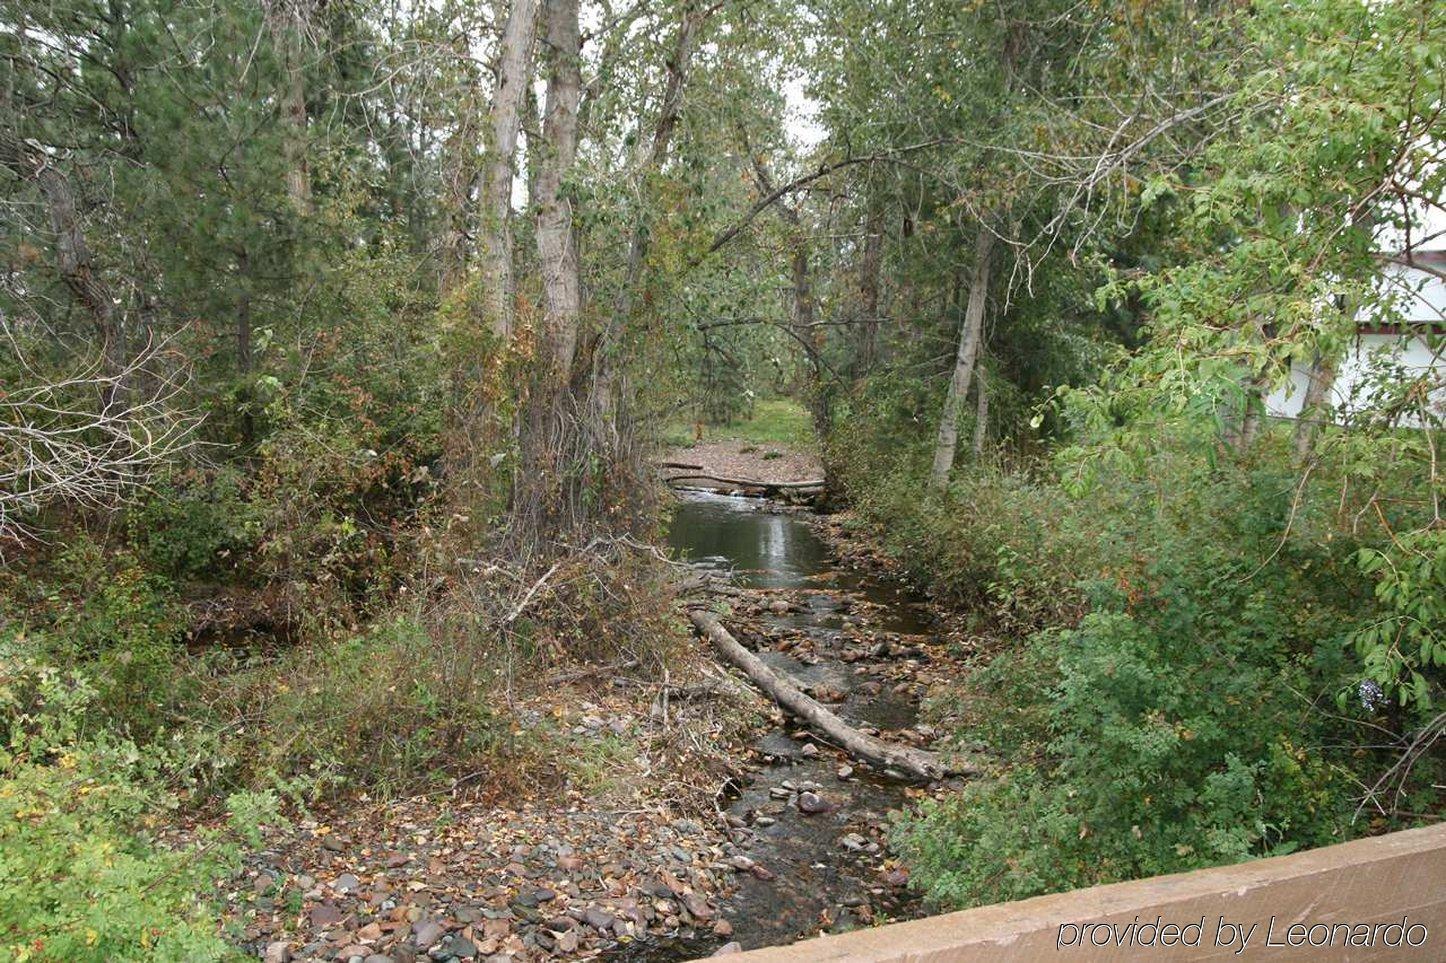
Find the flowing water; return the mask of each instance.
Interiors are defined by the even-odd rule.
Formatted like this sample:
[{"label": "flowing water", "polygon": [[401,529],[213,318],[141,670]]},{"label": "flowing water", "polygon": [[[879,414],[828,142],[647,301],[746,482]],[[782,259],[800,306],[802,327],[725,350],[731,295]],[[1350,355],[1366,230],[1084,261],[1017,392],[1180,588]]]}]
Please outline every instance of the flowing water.
[{"label": "flowing water", "polygon": [[[738,872],[739,888],[721,907],[744,949],[790,942],[821,929],[844,929],[881,916],[913,916],[917,909],[905,890],[880,879],[879,827],[887,824],[887,813],[906,804],[904,784],[875,775],[822,745],[817,753],[805,748],[809,739],[788,720],[763,736],[756,746],[760,763],[728,807],[745,854],[766,869],[765,877]],[[891,686],[868,685],[868,666],[859,657],[860,638],[887,649],[890,643],[874,640],[918,636],[930,632],[929,616],[919,601],[898,587],[836,567],[805,515],[779,512],[766,501],[689,493],[678,507],[669,530],[669,546],[701,568],[732,573],[736,584],[764,589],[812,589],[790,613],[767,616],[778,628],[806,635],[811,643],[800,657],[766,648],[758,654],[774,668],[808,686],[827,686],[844,697],[830,707],[853,726],[870,726],[887,733],[913,725],[918,707],[910,696],[897,694]],[[822,814],[803,815],[790,792],[814,787],[830,808]],[[718,938],[709,945],[663,948],[653,960],[704,955],[726,940]],[[845,764],[860,771],[844,781],[838,772]],[[890,656],[875,651],[874,665]]]}]

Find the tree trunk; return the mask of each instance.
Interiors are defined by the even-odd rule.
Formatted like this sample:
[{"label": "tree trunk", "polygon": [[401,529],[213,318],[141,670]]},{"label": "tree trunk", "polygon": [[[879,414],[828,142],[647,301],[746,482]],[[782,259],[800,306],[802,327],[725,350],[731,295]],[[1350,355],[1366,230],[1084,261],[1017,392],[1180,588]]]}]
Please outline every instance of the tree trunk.
[{"label": "tree trunk", "polygon": [[853,373],[856,379],[868,374],[877,359],[878,352],[880,285],[883,245],[882,217],[876,212],[868,216],[865,227],[866,234],[859,270],[859,315]]},{"label": "tree trunk", "polygon": [[977,406],[972,448],[973,454],[976,460],[982,456],[987,441],[989,404],[988,393],[988,376],[987,371],[982,365],[978,365],[975,380],[975,387]]},{"label": "tree trunk", "polygon": [[481,300],[485,323],[502,339],[510,337],[514,326],[515,292],[511,222],[511,197],[522,104],[530,79],[530,65],[537,18],[537,0],[512,0],[496,63],[496,86],[489,115],[489,142],[480,191],[478,235],[482,278]]},{"label": "tree trunk", "polygon": [[280,96],[284,127],[283,152],[286,163],[285,181],[288,196],[297,212],[304,214],[311,212],[310,180],[307,155],[307,121],[304,64],[305,37],[310,18],[309,0],[280,0],[269,4],[268,21],[272,35],[281,55],[284,83]]},{"label": "tree trunk", "polygon": [[1331,398],[1339,366],[1339,359],[1316,350],[1312,358],[1307,386],[1293,433],[1293,449],[1295,458],[1299,463],[1308,460],[1313,453],[1321,427],[1331,420],[1332,407]]},{"label": "tree trunk", "polygon": [[121,380],[128,364],[123,316],[109,287],[97,273],[93,256],[82,229],[74,193],[67,178],[53,166],[49,158],[10,132],[0,129],[0,161],[21,179],[35,182],[45,202],[52,231],[58,272],[72,294],[91,316],[98,340],[104,375],[110,380],[102,401],[108,407],[115,405],[123,410],[128,404],[128,386]]},{"label": "tree trunk", "polygon": [[[473,197],[481,176],[477,160],[475,137],[476,85],[469,75],[457,112],[454,129],[443,145],[444,228],[438,254],[439,289],[444,295],[455,289],[466,275],[468,230],[473,211]],[[454,41],[453,57],[460,63],[468,56],[464,35]]]},{"label": "tree trunk", "polygon": [[285,114],[289,130],[286,137],[287,174],[286,179],[288,194],[299,212],[305,214],[311,211],[311,193],[307,149],[307,121],[302,35],[303,27],[299,22],[288,41],[286,56],[287,87],[285,97]]},{"label": "tree trunk", "polygon": [[919,779],[937,779],[951,773],[974,774],[977,768],[962,764],[950,764],[936,754],[910,747],[892,744],[853,729],[835,714],[802,692],[737,641],[715,615],[700,609],[693,609],[688,613],[694,625],[729,662],[740,669],[783,708],[856,757],[884,770],[893,769]]},{"label": "tree trunk", "polygon": [[543,137],[543,159],[538,175],[538,210],[537,243],[543,286],[545,324],[552,355],[553,375],[561,385],[567,383],[576,349],[581,308],[581,281],[571,198],[562,197],[561,184],[575,161],[578,142],[577,120],[581,91],[579,48],[578,0],[546,0],[546,41],[551,67],[548,77]]},{"label": "tree trunk", "polygon": [[930,488],[941,492],[947,486],[954,462],[958,438],[958,422],[963,402],[968,393],[981,343],[986,302],[991,271],[994,235],[986,223],[981,221],[975,248],[975,261],[964,320],[961,327],[954,370],[948,389],[938,431],[930,477]]},{"label": "tree trunk", "polygon": [[[623,283],[618,290],[611,315],[606,321],[595,351],[595,373],[592,394],[593,417],[602,422],[609,422],[613,416],[617,360],[614,355],[622,339],[636,303],[648,246],[649,228],[646,210],[641,206],[634,216]],[[650,148],[635,176],[640,187],[652,172],[661,169],[666,160],[681,111],[688,69],[693,50],[695,36],[702,19],[696,0],[688,0],[684,5],[672,53],[667,63],[666,81]],[[617,434],[609,425],[599,424],[597,428],[611,435]]]}]

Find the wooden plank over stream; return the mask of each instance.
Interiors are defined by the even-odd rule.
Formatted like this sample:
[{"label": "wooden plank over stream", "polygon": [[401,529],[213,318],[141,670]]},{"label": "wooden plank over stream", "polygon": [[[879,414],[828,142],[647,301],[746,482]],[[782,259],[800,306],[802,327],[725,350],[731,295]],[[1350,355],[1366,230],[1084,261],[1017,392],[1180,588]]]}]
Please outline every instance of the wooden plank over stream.
[{"label": "wooden plank over stream", "polygon": [[[1145,960],[1367,960],[1446,961],[1446,823],[1268,859],[1033,898],[729,956],[739,963],[971,963],[975,961],[1052,960],[1086,963]],[[1311,940],[1331,940],[1335,945],[1311,945]],[[1161,945],[1168,931],[1173,945]],[[1240,954],[1243,933],[1249,942]]]}]

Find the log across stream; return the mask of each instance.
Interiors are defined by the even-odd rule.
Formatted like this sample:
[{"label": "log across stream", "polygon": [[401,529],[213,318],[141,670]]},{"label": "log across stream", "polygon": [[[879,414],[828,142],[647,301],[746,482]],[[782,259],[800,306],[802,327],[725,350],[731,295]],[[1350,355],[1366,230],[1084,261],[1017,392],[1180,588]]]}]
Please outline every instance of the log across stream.
[{"label": "log across stream", "polygon": [[[753,659],[788,682],[820,696],[828,714],[890,747],[905,748],[920,737],[916,667],[921,675],[932,668],[923,643],[932,642],[932,622],[922,602],[901,588],[836,567],[805,513],[779,511],[766,501],[684,492],[669,531],[670,547],[702,569],[733,574],[734,584],[763,591],[753,598],[729,599],[735,609],[753,608],[750,614],[722,624],[757,625],[763,637],[739,628]],[[789,942],[818,932],[867,925],[882,915],[895,919],[918,915],[919,906],[905,885],[906,873],[890,859],[884,836],[890,812],[909,805],[909,783],[883,774],[827,736],[827,729],[799,719],[807,711],[791,714],[757,741],[755,768],[726,805],[726,816],[757,870],[737,873],[738,886],[721,908],[734,927],[732,937],[746,949]],[[681,946],[636,947],[622,955],[630,959],[673,960],[705,956],[728,940],[720,938]],[[705,632],[714,619],[703,618],[699,627]],[[921,751],[917,760],[935,759]]]}]

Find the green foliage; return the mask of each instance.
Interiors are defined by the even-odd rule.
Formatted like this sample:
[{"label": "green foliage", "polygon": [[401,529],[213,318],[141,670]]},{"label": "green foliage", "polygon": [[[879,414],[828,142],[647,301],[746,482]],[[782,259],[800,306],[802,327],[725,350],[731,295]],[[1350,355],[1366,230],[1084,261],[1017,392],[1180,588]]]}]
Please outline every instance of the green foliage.
[{"label": "green foliage", "polygon": [[80,673],[66,672],[17,657],[9,651],[0,652],[0,720],[4,720],[4,742],[0,749],[0,951],[15,961],[195,961],[231,957],[205,893],[236,866],[237,847],[271,811],[267,797],[248,794],[231,797],[229,825],[186,842],[161,842],[156,833],[177,803],[167,786],[178,756],[165,748],[145,748],[107,733],[86,735],[89,708],[99,694]]},{"label": "green foliage", "polygon": [[213,472],[184,473],[156,484],[146,501],[127,514],[129,540],[150,568],[174,580],[211,579],[234,576],[237,563],[255,545],[262,519],[258,504],[246,499],[241,472],[228,466]]},{"label": "green foliage", "polygon": [[[752,402],[748,410],[742,413],[740,417],[707,427],[703,441],[732,440],[757,445],[777,444],[796,449],[806,449],[816,444],[811,415],[799,402],[791,398],[770,398]],[[688,445],[694,441],[691,425],[676,424],[666,431],[664,440],[671,444]]]},{"label": "green foliage", "polygon": [[33,573],[27,588],[31,611],[16,615],[30,618],[28,631],[23,621],[6,634],[20,633],[29,653],[47,662],[76,668],[86,672],[98,695],[89,708],[140,738],[154,731],[187,693],[176,664],[183,621],[171,580],[147,567],[137,555],[127,551],[108,551],[84,534],[76,533],[45,574]]},{"label": "green foliage", "polygon": [[1446,530],[1434,528],[1404,534],[1383,548],[1362,548],[1357,557],[1361,572],[1375,579],[1375,595],[1383,610],[1382,617],[1359,628],[1351,638],[1361,660],[1367,676],[1403,705],[1431,709],[1434,692],[1441,692],[1446,668]]},{"label": "green foliage", "polygon": [[[1060,888],[1176,871],[1323,844],[1350,835],[1354,780],[1341,776],[1363,762],[1338,748],[1340,718],[1312,707],[1312,699],[1342,687],[1353,672],[1340,650],[1351,625],[1371,619],[1366,586],[1350,560],[1350,548],[1276,533],[1288,505],[1282,499],[1281,476],[1268,463],[1244,473],[1208,471],[1198,460],[1157,456],[1139,476],[1113,474],[1052,519],[1072,535],[1050,539],[1050,548],[1074,540],[1074,584],[1088,597],[1088,613],[1075,626],[1039,631],[1023,651],[1002,656],[964,686],[963,700],[978,699],[984,731],[1005,759],[1029,760],[954,799],[926,809],[900,826],[897,837],[927,893],[943,904],[971,904],[1021,897]],[[1024,594],[1054,592],[1059,556],[1032,555],[1039,568],[1014,569]]]},{"label": "green foliage", "polygon": [[334,792],[343,787],[385,792],[404,790],[450,773],[460,775],[494,768],[505,779],[504,756],[510,741],[506,721],[494,708],[495,671],[478,648],[455,645],[433,637],[415,621],[397,617],[343,641],[313,646],[241,681],[232,697],[254,709],[261,706],[261,717],[238,761],[253,784],[280,784],[307,796]]}]

